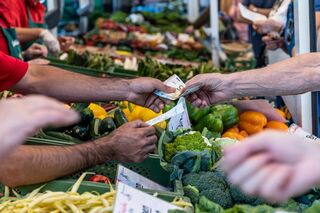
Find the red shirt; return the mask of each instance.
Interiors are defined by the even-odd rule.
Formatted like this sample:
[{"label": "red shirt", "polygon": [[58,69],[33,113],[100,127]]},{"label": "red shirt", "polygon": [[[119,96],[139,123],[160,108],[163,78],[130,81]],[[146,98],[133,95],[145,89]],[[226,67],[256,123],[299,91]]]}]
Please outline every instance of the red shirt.
[{"label": "red shirt", "polygon": [[16,84],[24,77],[27,72],[29,66],[28,63],[24,62],[20,60],[7,55],[1,52],[0,53],[0,91],[2,91],[10,88]]},{"label": "red shirt", "polygon": [[[27,3],[29,9],[32,20],[37,23],[44,23],[45,7],[41,3],[33,4],[34,0],[0,0],[0,26],[4,28],[16,27],[27,28],[29,27],[28,19],[29,19],[27,7]],[[6,54],[10,55],[8,47],[7,41],[2,32],[0,32],[0,51]]]}]

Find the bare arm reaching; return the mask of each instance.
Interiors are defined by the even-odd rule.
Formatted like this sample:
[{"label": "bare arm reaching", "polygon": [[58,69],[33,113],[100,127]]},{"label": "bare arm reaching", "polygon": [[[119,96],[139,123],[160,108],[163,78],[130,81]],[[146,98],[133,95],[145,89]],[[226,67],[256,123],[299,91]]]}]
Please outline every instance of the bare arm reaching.
[{"label": "bare arm reaching", "polygon": [[118,101],[127,100],[136,104],[147,107],[157,112],[161,110],[166,103],[153,94],[154,90],[158,89],[167,92],[174,92],[175,89],[168,87],[158,80],[150,78],[139,78],[131,80],[108,78],[106,79],[90,77],[70,72],[57,68],[49,66],[30,64],[28,71],[22,80],[12,88],[12,90],[23,94],[37,94],[41,93],[68,102],[79,102],[102,101]]},{"label": "bare arm reaching", "polygon": [[258,96],[295,95],[304,93],[310,91],[315,91],[320,90],[320,53],[311,53],[292,58],[269,66],[261,69],[254,70],[226,75],[218,74],[209,74],[199,75],[190,80],[187,84],[188,87],[199,86],[202,88],[198,91],[187,98],[196,106],[203,107],[219,102],[246,96]]}]

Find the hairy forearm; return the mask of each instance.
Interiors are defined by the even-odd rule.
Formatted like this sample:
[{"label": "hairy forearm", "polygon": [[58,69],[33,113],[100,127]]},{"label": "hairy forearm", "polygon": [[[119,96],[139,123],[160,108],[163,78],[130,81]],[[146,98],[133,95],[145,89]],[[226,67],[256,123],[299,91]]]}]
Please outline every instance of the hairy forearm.
[{"label": "hairy forearm", "polygon": [[18,40],[21,42],[26,42],[35,40],[39,38],[41,33],[44,30],[40,28],[15,28]]},{"label": "hairy forearm", "polygon": [[260,69],[232,74],[225,76],[224,87],[226,92],[230,94],[233,98],[248,96],[256,96],[295,95],[311,91],[316,91],[320,90],[320,53],[315,53],[313,54],[307,54],[286,60],[276,64]]},{"label": "hairy forearm", "polygon": [[[1,172],[0,175],[0,182],[8,186],[13,187],[45,182],[71,174],[89,167],[109,161],[112,158],[110,150],[106,149],[106,144],[102,144],[99,142],[89,142],[86,144],[62,147],[48,146],[22,146],[19,148],[11,155],[1,162],[0,167]],[[103,151],[105,153],[99,153]]]},{"label": "hairy forearm", "polygon": [[52,66],[30,65],[29,69],[26,75],[13,89],[13,91],[25,94],[42,94],[53,97],[66,102],[79,102],[102,101],[119,101],[126,100],[129,93],[129,87],[130,81],[121,79],[109,78],[96,78],[83,75],[66,71]]}]

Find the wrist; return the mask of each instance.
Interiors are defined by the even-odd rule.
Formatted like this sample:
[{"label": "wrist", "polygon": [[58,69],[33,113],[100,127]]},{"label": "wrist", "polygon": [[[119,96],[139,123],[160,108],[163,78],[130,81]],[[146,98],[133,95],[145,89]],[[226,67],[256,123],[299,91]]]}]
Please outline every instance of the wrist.
[{"label": "wrist", "polygon": [[135,80],[123,80],[124,87],[122,88],[125,88],[124,93],[123,101],[133,102],[135,101],[134,96],[135,98],[135,92],[133,91],[134,87],[133,85],[134,81]]},{"label": "wrist", "polygon": [[107,142],[106,141],[109,136],[93,141],[88,142],[85,144],[79,145],[79,150],[85,161],[85,167],[87,168],[102,164],[112,160],[113,158],[112,146]]},{"label": "wrist", "polygon": [[219,91],[223,91],[224,94],[226,94],[226,96],[228,99],[237,98],[239,95],[237,91],[237,80],[238,78],[237,73],[232,73],[234,74],[221,74],[221,80],[220,84]]}]

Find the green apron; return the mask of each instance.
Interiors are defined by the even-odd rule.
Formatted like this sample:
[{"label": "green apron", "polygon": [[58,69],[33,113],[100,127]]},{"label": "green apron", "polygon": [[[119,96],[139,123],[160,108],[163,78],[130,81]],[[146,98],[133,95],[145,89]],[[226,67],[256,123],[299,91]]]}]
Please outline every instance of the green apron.
[{"label": "green apron", "polygon": [[23,60],[22,51],[20,43],[17,39],[16,32],[14,28],[1,28],[3,34],[7,41],[9,51],[11,56],[19,59]]},{"label": "green apron", "polygon": [[[40,28],[47,29],[47,25],[44,23],[36,23],[32,20],[32,16],[31,16],[29,8],[27,8],[28,14],[28,24],[29,28]],[[24,50],[28,49],[31,45],[35,43],[42,44],[43,44],[43,40],[39,38],[39,39],[33,41],[25,42],[23,43],[22,48]]]}]

